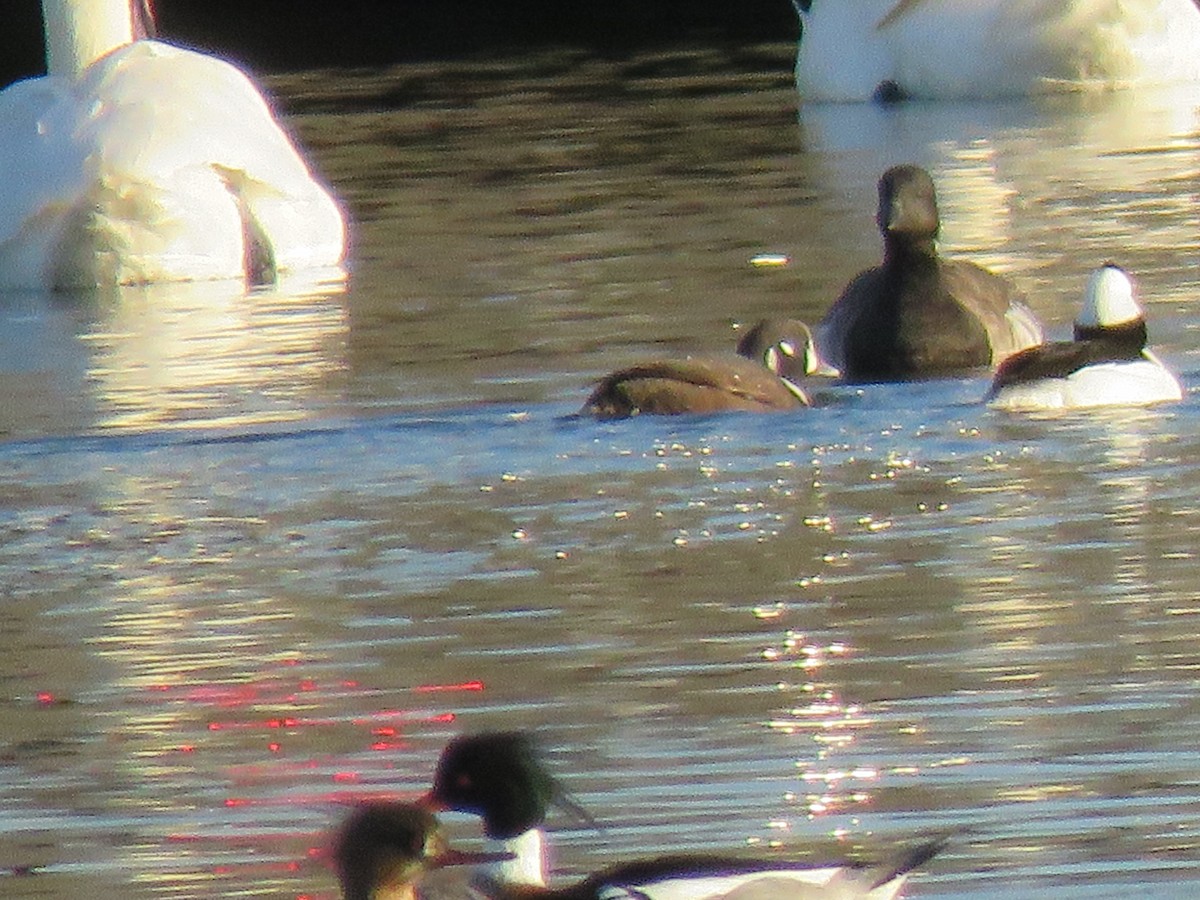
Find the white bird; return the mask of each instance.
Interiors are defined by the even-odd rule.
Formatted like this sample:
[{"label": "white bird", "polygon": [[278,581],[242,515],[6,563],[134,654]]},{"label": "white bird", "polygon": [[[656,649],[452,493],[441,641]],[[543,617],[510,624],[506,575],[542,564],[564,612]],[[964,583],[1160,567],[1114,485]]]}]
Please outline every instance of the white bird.
[{"label": "white bird", "polygon": [[803,23],[796,65],[796,82],[802,97],[816,101],[862,101],[874,98],[977,99],[1200,80],[1200,12],[1194,0],[793,0]]},{"label": "white bird", "polygon": [[277,273],[328,268],[339,278],[347,231],[339,204],[315,178],[248,75],[226,61],[142,37],[153,27],[146,0],[43,0],[48,75],[11,84],[0,95],[0,287],[44,290],[171,281],[243,278],[254,284],[273,281]]},{"label": "white bird", "polygon": [[1136,298],[1132,279],[1121,267],[1109,263],[1091,273],[1087,287],[1083,307],[1074,325],[1074,341],[1042,344],[1010,357],[997,370],[987,401],[994,408],[1017,411],[1056,410],[1119,405],[1141,405],[1182,400],[1182,387],[1176,378],[1146,346],[1147,332],[1143,311]]}]

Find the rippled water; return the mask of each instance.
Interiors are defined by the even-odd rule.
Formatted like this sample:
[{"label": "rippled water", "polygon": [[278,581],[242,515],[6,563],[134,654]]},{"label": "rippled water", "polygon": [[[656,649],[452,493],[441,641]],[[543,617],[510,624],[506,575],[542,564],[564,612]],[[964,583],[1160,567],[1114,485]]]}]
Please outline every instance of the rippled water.
[{"label": "rippled water", "polygon": [[[133,289],[92,297],[3,296],[0,315],[0,895],[19,897],[334,897],[319,847],[349,798],[422,790],[443,742],[462,729],[538,727],[572,790],[607,827],[599,833],[556,819],[559,870],[574,873],[645,850],[744,847],[790,855],[871,854],[924,831],[963,827],[950,849],[910,883],[910,897],[1172,897],[1200,890],[1200,752],[1197,384],[1200,318],[1195,311],[1200,165],[1197,95],[1112,95],[1008,104],[795,109],[786,44],[733,54],[687,52],[608,61],[576,54],[279,77],[270,83],[358,223],[348,286],[292,285],[249,296],[228,285]],[[598,374],[647,355],[728,349],[735,323],[782,311],[815,321],[851,275],[876,260],[875,180],[886,165],[911,159],[932,168],[942,193],[945,247],[1012,274],[1056,336],[1068,332],[1087,271],[1111,258],[1139,276],[1155,344],[1190,389],[1181,405],[1033,420],[984,410],[985,378],[829,390],[827,406],[792,415],[587,422],[570,418]],[[759,253],[787,254],[788,267],[753,267]]]}]

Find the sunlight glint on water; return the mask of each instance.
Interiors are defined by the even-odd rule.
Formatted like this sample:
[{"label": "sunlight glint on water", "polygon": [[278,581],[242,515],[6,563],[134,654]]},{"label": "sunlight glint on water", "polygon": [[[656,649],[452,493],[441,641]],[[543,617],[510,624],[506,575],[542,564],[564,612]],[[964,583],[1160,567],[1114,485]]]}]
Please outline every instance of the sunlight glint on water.
[{"label": "sunlight glint on water", "polygon": [[[0,893],[44,897],[335,896],[322,851],[328,829],[354,797],[417,795],[447,737],[464,729],[537,727],[568,787],[606,827],[598,832],[555,819],[556,865],[563,876],[646,851],[733,848],[791,856],[870,855],[931,829],[966,828],[907,890],[911,897],[1175,898],[1195,891],[1198,847],[1196,463],[1198,148],[1195,97],[1111,95],[999,104],[794,108],[789,45],[726,54],[701,50],[605,61],[576,54],[277,77],[271,84],[357,221],[349,284],[295,286],[249,295],[225,286],[148,287],[92,298],[5,296],[0,304],[0,568],[4,646],[0,730]],[[730,349],[734,324],[781,311],[815,321],[848,278],[878,258],[874,183],[885,165],[912,160],[931,168],[941,189],[944,246],[1012,274],[1056,337],[1067,334],[1088,270],[1112,258],[1139,277],[1153,342],[1190,390],[1176,407],[1060,418],[1017,418],[981,408],[986,379],[827,390],[829,405],[794,415],[595,423],[571,419],[596,375],[645,356]],[[451,816],[452,833],[470,842],[473,823]],[[787,266],[752,266],[761,253],[787,256]]]}]

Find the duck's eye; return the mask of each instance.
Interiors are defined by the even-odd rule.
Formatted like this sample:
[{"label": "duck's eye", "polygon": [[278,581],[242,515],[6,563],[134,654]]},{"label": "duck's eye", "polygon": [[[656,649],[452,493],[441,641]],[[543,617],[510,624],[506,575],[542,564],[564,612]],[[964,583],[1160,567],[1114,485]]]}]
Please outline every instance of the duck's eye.
[{"label": "duck's eye", "polygon": [[468,789],[472,787],[473,783],[470,775],[464,773],[458,775],[455,782],[457,787],[461,789]]}]

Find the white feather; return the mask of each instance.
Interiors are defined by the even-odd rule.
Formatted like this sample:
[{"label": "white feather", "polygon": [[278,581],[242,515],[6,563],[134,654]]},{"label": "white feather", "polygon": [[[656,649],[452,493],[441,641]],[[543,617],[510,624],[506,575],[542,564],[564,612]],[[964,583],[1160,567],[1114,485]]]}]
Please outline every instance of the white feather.
[{"label": "white feather", "polygon": [[1113,326],[1136,321],[1144,316],[1143,312],[1135,297],[1133,282],[1125,271],[1116,266],[1106,265],[1095,270],[1089,278],[1082,308],[1076,319],[1078,325],[1091,328]]},{"label": "white feather", "polygon": [[478,868],[479,874],[489,881],[506,886],[512,885],[546,887],[545,835],[541,828],[534,827],[512,838],[489,841],[489,850],[510,853],[513,858],[483,865]]},{"label": "white feather", "polygon": [[838,866],[789,870],[783,869],[725,876],[685,877],[626,885],[607,885],[600,891],[600,900],[890,900],[898,894],[908,876],[899,875],[873,889],[860,878],[864,870]]},{"label": "white feather", "polygon": [[[154,41],[140,41],[110,48],[93,62],[81,58],[78,78],[58,72],[14,84],[0,93],[0,232],[0,286],[45,289],[119,283],[238,278],[245,276],[245,217],[252,218],[269,245],[279,271],[338,267],[344,254],[345,225],[337,202],[314,178],[249,77],[228,62]],[[72,52],[91,53],[104,44],[71,39]],[[99,3],[113,10],[112,0],[77,0],[84,13]],[[127,0],[117,0],[128,18]],[[57,21],[47,14],[48,29]]]},{"label": "white feather", "polygon": [[1135,406],[1182,400],[1182,388],[1177,378],[1149,351],[1144,351],[1145,358],[1140,360],[1102,363],[1087,366],[1063,378],[1044,378],[1024,383],[1012,384],[1001,389],[987,403],[992,408],[1016,412],[1072,410],[1111,406]]},{"label": "white feather", "polygon": [[1200,80],[1200,12],[1192,0],[904,0],[812,0],[811,11],[801,14],[803,25],[795,75],[800,92],[810,100],[853,101],[869,100],[882,80],[893,80],[911,96],[933,99],[975,99],[1055,91],[1170,83]]}]

